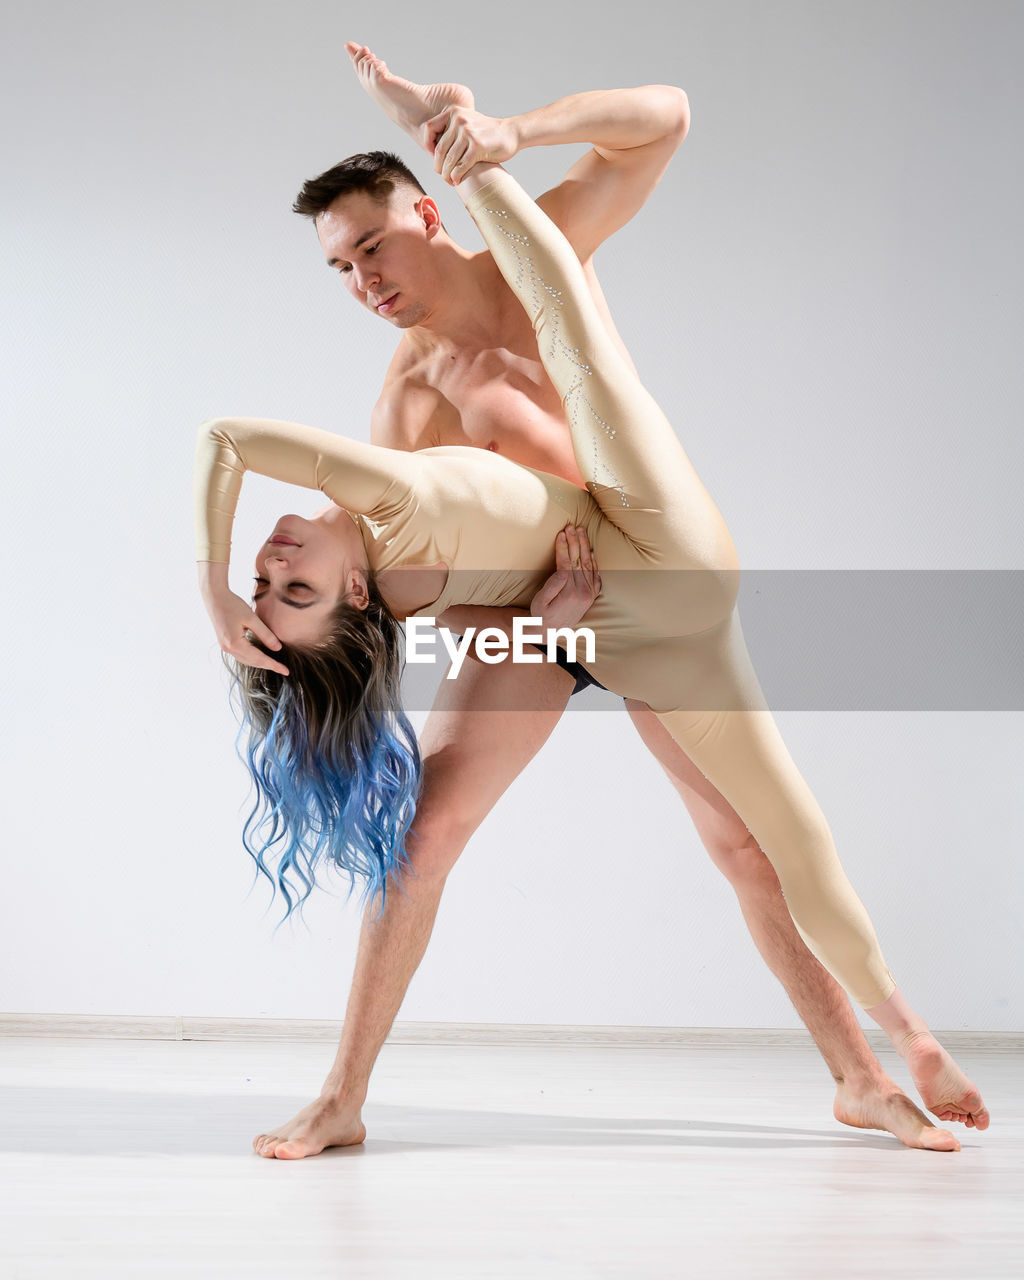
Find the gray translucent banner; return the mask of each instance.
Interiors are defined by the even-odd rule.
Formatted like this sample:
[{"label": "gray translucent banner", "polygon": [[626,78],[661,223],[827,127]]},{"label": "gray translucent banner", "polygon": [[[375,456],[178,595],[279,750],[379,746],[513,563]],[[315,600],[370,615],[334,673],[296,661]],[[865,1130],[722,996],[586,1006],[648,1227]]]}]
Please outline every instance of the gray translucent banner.
[{"label": "gray translucent banner", "polygon": [[[774,710],[877,711],[1024,711],[1024,570],[741,570],[737,606],[748,653],[769,706]],[[697,571],[648,570],[602,574],[605,595],[614,589],[615,599],[636,598],[671,600],[700,589]],[[514,692],[505,681],[472,679],[475,709],[531,710],[544,705],[533,666],[517,667]],[[446,697],[460,681],[446,682],[447,656],[438,638],[436,663],[406,666],[403,684],[405,706],[412,711],[430,708],[439,692]],[[569,700],[570,709],[607,709],[621,704],[614,694],[590,687]],[[662,639],[672,634],[656,617],[644,624]],[[496,570],[495,582],[507,582],[519,575]],[[466,575],[479,591],[481,574]],[[601,632],[596,628],[598,658],[601,652]]]}]

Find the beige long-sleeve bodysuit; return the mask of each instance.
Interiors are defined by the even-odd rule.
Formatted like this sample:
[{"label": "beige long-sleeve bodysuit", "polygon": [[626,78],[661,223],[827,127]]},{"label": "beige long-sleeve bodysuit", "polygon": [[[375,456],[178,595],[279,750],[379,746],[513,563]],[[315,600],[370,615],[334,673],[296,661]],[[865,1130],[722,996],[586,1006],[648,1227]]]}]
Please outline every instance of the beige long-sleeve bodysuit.
[{"label": "beige long-sleeve bodysuit", "polygon": [[649,704],[681,747],[736,810],[775,868],[795,925],[809,948],[863,1008],[880,1004],[896,990],[867,913],[841,867],[827,821],[785,747],[751,665],[737,615],[738,563],[730,533],[667,420],[617,350],[601,320],[572,247],[509,174],[501,171],[466,203],[498,266],[532,319],[545,369],[562,397],[577,460],[588,490],[481,449],[453,446],[408,453],[384,449],[295,424],[252,419],[224,419],[202,424],[197,447],[196,495],[197,559],[227,562],[233,517],[243,474],[248,469],[321,492],[357,517],[372,569],[445,563],[450,571],[443,594],[419,613],[437,616],[454,603],[525,606],[550,573],[555,535],[568,523],[585,526],[602,576],[602,592],[580,624],[595,631],[597,659],[586,666],[607,689]]}]

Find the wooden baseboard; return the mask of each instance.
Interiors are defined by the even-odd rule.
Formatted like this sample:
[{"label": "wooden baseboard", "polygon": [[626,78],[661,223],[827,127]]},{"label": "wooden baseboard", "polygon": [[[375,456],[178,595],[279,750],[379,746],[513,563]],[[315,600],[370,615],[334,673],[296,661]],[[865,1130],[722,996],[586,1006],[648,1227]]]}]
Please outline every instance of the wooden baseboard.
[{"label": "wooden baseboard", "polygon": [[[805,1029],[641,1027],[580,1025],[395,1022],[387,1043],[410,1045],[446,1045],[632,1047],[696,1049],[737,1046],[758,1047],[814,1048],[810,1035]],[[0,1013],[0,1037],[87,1037],[136,1039],[223,1041],[311,1041],[333,1043],[339,1039],[342,1023],[333,1021],[182,1016],[78,1015],[28,1013]],[[934,1033],[948,1049],[1017,1052],[1024,1051],[1024,1033],[947,1030]],[[878,1029],[864,1032],[873,1050],[892,1050],[887,1037]]]}]

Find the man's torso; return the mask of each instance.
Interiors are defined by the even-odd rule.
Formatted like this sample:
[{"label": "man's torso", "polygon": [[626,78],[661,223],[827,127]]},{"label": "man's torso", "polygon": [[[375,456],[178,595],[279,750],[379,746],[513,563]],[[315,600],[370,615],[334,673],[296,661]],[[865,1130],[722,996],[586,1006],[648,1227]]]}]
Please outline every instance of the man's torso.
[{"label": "man's torso", "polygon": [[[523,465],[551,473],[583,487],[560,398],[543,368],[531,323],[487,253],[474,259],[494,308],[481,327],[491,336],[457,346],[427,335],[404,336],[388,371],[381,399],[387,401],[390,419],[399,424],[395,446],[415,450],[443,445],[461,445],[489,449]],[[621,347],[592,267],[586,268],[591,291],[609,329]]]}]

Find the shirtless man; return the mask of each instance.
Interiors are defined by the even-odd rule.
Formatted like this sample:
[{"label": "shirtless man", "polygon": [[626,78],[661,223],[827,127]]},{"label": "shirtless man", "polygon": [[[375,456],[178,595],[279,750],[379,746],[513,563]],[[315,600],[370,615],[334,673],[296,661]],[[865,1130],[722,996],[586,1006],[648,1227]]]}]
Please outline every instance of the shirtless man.
[{"label": "shirtless man", "polygon": [[[372,419],[372,442],[404,451],[450,444],[482,446],[582,485],[558,395],[545,376],[529,321],[487,251],[469,252],[445,233],[433,200],[401,180],[382,201],[364,189],[346,189],[313,214],[324,256],[359,303],[403,332]],[[455,681],[444,680],[422,734],[423,784],[409,854],[416,875],[405,879],[405,894],[389,892],[381,919],[379,899],[366,908],[340,1046],[319,1097],[285,1124],[253,1140],[258,1155],[293,1159],[364,1141],[361,1113],[371,1071],[429,940],[447,876],[478,825],[551,734],[573,691],[573,677],[557,664],[486,664],[469,659]],[[454,184],[480,159],[506,160],[526,146],[589,142],[593,147],[539,203],[566,234],[583,264],[595,298],[619,346],[593,267],[593,252],[644,205],[689,129],[689,105],[682,90],[660,85],[577,94],[521,116],[495,120],[477,112],[468,88],[446,84],[419,86],[395,76],[363,46],[345,45],[364,88],[412,138],[434,142],[435,171]],[[773,868],[735,812],[643,704],[626,700],[630,718],[686,804],[705,848],[734,888],[753,939],[815,1040],[837,1084],[833,1115],[851,1126],[888,1130],[909,1146],[958,1151],[959,1141],[929,1120],[885,1073],[867,1044],[845,992],[808,951],[793,925]],[[985,1129],[990,1121],[977,1090],[925,1028],[888,1002],[869,1011],[904,1058],[925,1104],[939,1118]],[[458,607],[442,618],[452,628],[509,622],[514,611]]]}]

